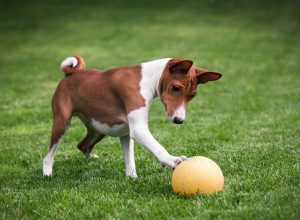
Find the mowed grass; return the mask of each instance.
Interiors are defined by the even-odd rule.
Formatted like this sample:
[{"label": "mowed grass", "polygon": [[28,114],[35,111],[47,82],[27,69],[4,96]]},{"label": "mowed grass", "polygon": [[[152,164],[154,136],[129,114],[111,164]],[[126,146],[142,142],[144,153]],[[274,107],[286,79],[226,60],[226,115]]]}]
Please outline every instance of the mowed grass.
[{"label": "mowed grass", "polygon": [[[299,77],[300,65],[300,18],[298,2],[248,1],[164,1],[160,2],[142,1],[135,3],[121,1],[85,1],[23,1],[0,1],[0,193],[0,219],[7,219],[160,219],[300,219],[300,81]],[[137,143],[135,154],[139,178],[135,180],[124,177],[124,163],[118,139],[108,137],[94,147],[100,159],[87,159],[77,150],[76,145],[85,134],[85,127],[75,118],[56,155],[53,176],[48,178],[42,176],[42,161],[48,150],[52,120],[50,101],[57,84],[63,75],[59,68],[60,63],[66,56],[80,53],[86,60],[88,67],[106,69],[115,66],[127,65],[164,57],[182,57],[194,60],[196,65],[224,73],[220,81],[198,87],[198,96],[189,104],[186,123],[179,127],[168,121],[159,98],[153,103],[150,116],[150,129],[159,142],[172,154],[192,156],[199,155],[207,156],[219,164],[225,176],[225,188],[223,192],[208,196],[183,197],[173,194],[170,183],[172,170],[162,166]]]}]

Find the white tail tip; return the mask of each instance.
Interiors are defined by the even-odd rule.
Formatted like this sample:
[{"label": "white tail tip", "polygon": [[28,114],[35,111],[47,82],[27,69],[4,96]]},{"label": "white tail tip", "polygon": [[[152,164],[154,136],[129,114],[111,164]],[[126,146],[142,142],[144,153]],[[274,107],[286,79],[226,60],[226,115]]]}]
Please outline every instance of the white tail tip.
[{"label": "white tail tip", "polygon": [[68,66],[73,68],[77,66],[78,62],[77,58],[75,57],[67,57],[63,62],[62,60],[61,66],[60,66],[62,70],[64,68],[62,67]]}]

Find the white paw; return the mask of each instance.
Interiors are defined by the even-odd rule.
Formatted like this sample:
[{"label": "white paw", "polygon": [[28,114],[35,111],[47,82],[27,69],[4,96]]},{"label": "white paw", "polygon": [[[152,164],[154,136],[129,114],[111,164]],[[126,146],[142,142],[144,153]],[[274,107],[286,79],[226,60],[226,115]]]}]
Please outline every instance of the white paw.
[{"label": "white paw", "polygon": [[134,170],[127,172],[126,170],[126,176],[132,178],[137,178],[138,177],[135,170]]},{"label": "white paw", "polygon": [[162,160],[160,161],[162,166],[168,166],[174,169],[175,167],[179,165],[182,161],[187,160],[187,157],[185,156],[176,157],[174,156],[170,156],[168,159],[164,160]]},{"label": "white paw", "polygon": [[181,157],[177,157],[174,162],[175,163],[175,167],[172,168],[174,168],[178,166],[179,164],[185,160],[187,160],[187,157],[185,156],[179,156]]},{"label": "white paw", "polygon": [[52,174],[53,160],[49,159],[48,156],[43,160],[43,175],[46,176],[51,176]]},{"label": "white paw", "polygon": [[97,155],[93,152],[91,152],[89,156],[89,157],[94,158],[99,158],[98,155]]},{"label": "white paw", "polygon": [[84,153],[87,158],[100,158],[93,152],[87,152],[85,153]]},{"label": "white paw", "polygon": [[52,166],[48,164],[45,164],[44,162],[43,169],[43,175],[46,176],[51,176],[52,174]]}]

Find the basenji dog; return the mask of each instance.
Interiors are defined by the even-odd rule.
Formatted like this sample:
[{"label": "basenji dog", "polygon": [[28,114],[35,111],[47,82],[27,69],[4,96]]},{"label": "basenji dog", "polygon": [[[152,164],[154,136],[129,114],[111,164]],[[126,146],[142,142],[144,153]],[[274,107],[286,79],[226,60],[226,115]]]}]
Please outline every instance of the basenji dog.
[{"label": "basenji dog", "polygon": [[115,137],[119,137],[125,160],[126,176],[137,177],[134,155],[134,139],[152,154],[164,166],[175,167],[188,157],[183,156],[172,156],[167,151],[152,135],[148,127],[148,116],[151,103],[155,97],[160,97],[169,119],[176,124],[182,124],[185,119],[188,102],[195,97],[198,85],[217,80],[223,76],[219,73],[195,66],[191,60],[176,58],[165,58],[143,63],[138,65],[114,68],[106,71],[85,68],[85,62],[81,56],[73,56],[65,59],[61,64],[61,68],[66,76],[60,81],[52,99],[53,121],[51,140],[49,151],[43,162],[43,175],[51,176],[55,153],[70,123],[72,116],[78,116],[87,128],[87,134],[77,146],[87,157],[97,157],[92,148],[107,135]]}]

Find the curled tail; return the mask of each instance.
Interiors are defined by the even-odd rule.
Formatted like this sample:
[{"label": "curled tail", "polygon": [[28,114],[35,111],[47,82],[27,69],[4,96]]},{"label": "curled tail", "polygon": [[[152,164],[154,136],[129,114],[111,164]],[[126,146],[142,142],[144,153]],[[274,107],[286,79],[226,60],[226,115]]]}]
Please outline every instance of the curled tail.
[{"label": "curled tail", "polygon": [[84,59],[80,56],[70,56],[72,57],[67,57],[63,62],[62,60],[61,67],[60,65],[62,71],[65,73],[65,76],[70,75],[74,73],[78,70],[83,69],[86,67]]}]

